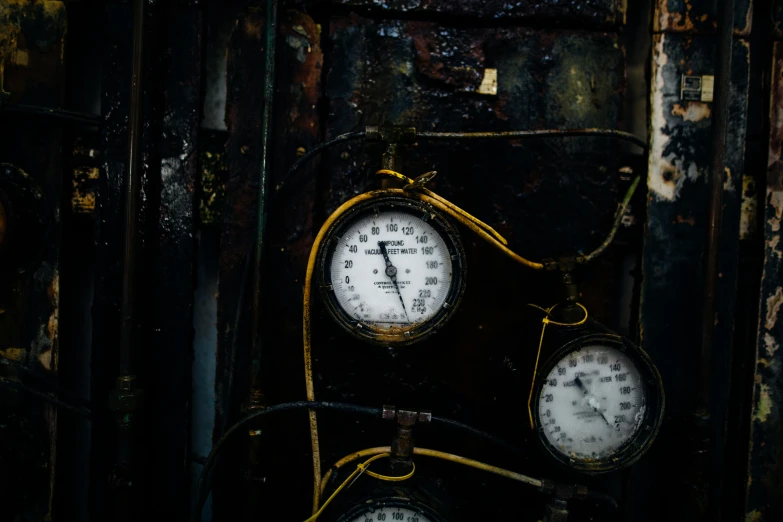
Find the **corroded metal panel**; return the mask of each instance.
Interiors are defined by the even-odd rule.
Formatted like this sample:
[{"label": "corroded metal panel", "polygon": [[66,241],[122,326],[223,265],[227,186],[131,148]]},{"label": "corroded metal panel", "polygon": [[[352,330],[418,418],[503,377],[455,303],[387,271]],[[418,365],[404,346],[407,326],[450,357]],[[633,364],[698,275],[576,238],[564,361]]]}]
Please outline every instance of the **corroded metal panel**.
[{"label": "corroded metal panel", "polygon": [[[0,204],[6,205],[7,228],[3,238],[2,269],[0,276],[0,356],[16,360],[41,377],[55,379],[58,371],[61,230],[59,208],[62,195],[62,166],[59,160],[63,136],[63,125],[22,114],[13,115],[4,110],[0,127],[0,155],[4,164],[0,172]],[[3,518],[44,520],[52,517],[55,480],[56,446],[58,410],[28,395],[0,389],[0,489],[3,500]],[[3,102],[58,108],[62,101],[65,72],[64,53],[67,14],[64,2],[55,1],[41,2],[4,2],[0,9],[0,80],[4,91]],[[23,380],[23,376],[2,368],[0,376]]]},{"label": "corroded metal panel", "polygon": [[[256,227],[256,203],[260,158],[260,118],[263,101],[264,64],[265,18],[259,10],[250,10],[239,17],[228,47],[228,93],[226,116],[229,137],[224,158],[227,172],[222,225],[218,303],[218,364],[216,384],[217,405],[215,435],[219,435],[247,395],[249,333],[251,320],[248,289],[252,276],[246,273],[253,252]],[[294,180],[286,180],[286,185],[295,187],[266,202],[270,219],[266,235],[264,271],[275,276],[264,278],[264,309],[269,311],[261,321],[268,348],[262,355],[263,367],[268,369],[264,378],[273,380],[266,389],[270,403],[298,399],[303,388],[299,379],[278,380],[281,375],[299,375],[299,368],[286,367],[285,360],[294,353],[292,346],[279,344],[279,331],[301,330],[301,263],[308,256],[312,233],[312,209],[316,196],[315,161],[303,167]],[[298,157],[320,142],[321,83],[323,56],[320,46],[322,29],[306,14],[292,9],[280,13],[277,48],[276,98],[270,159],[272,167],[271,187],[276,188],[283,180],[287,169]],[[215,499],[215,513],[232,514],[232,498],[245,490],[242,483],[232,491],[224,487]],[[246,470],[244,455],[236,461],[241,469]],[[293,436],[283,429],[279,434],[284,440]],[[284,458],[280,455],[267,454],[266,459]],[[238,474],[226,475],[227,480],[237,480]],[[276,445],[266,437],[263,444]]]},{"label": "corroded metal panel", "polygon": [[188,472],[190,460],[190,414],[193,325],[192,315],[196,242],[195,237],[195,185],[198,174],[198,137],[201,118],[202,42],[202,14],[199,7],[161,7],[156,16],[162,34],[150,50],[151,68],[155,77],[149,88],[160,93],[159,110],[163,116],[155,132],[154,147],[148,157],[152,190],[148,195],[151,235],[155,240],[155,246],[148,254],[150,274],[149,287],[154,289],[154,299],[138,305],[149,310],[150,317],[146,340],[140,348],[147,363],[141,368],[145,378],[145,395],[158,398],[147,402],[145,410],[148,439],[157,441],[150,450],[155,467],[146,480],[145,503],[170,520],[187,520],[190,506],[190,477]]},{"label": "corroded metal panel", "polygon": [[[334,53],[325,90],[330,104],[328,137],[382,123],[412,125],[422,130],[454,131],[592,127],[619,128],[625,84],[623,52],[614,33],[552,32],[520,28],[498,29],[457,29],[424,22],[376,21],[352,17],[332,19],[330,34]],[[440,194],[466,206],[506,234],[516,250],[535,258],[571,254],[594,247],[606,221],[613,214],[621,185],[617,174],[623,158],[621,145],[610,140],[560,139],[523,142],[419,142],[417,146],[402,149],[404,167],[410,176],[435,169],[441,173],[432,185]],[[350,196],[377,186],[378,146],[327,151],[328,173],[324,175],[326,214]],[[489,69],[497,71],[497,94],[481,94],[478,89]],[[568,212],[548,212],[553,197],[562,203]],[[527,225],[513,230],[513,224],[523,222]]]},{"label": "corroded metal panel", "polygon": [[[731,88],[725,158],[722,223],[718,255],[719,276],[716,291],[716,328],[709,361],[700,360],[703,283],[703,254],[707,238],[707,211],[713,138],[713,103],[682,99],[682,76],[714,75],[716,46],[714,37],[666,33],[655,35],[653,41],[650,153],[648,175],[647,229],[644,243],[641,321],[643,346],[658,364],[668,396],[695,398],[699,391],[698,375],[705,373],[710,376],[710,418],[699,419],[693,412],[694,400],[674,402],[668,409],[669,424],[664,427],[660,444],[668,448],[655,463],[663,468],[684,461],[689,472],[678,481],[670,481],[658,494],[678,499],[677,505],[692,517],[704,517],[710,506],[719,506],[719,498],[708,498],[719,493],[727,384],[730,380],[731,341],[733,333],[745,133],[749,66],[749,47],[744,41],[735,41],[732,50]],[[651,506],[656,516],[666,514],[666,506]],[[706,431],[697,432],[696,425]]]},{"label": "corroded metal panel", "polygon": [[[718,12],[721,0],[656,0],[653,18],[653,27],[655,32],[672,32],[710,34],[716,33]],[[735,34],[746,36],[750,33],[752,23],[752,0],[736,0],[734,10],[734,26]]]},{"label": "corroded metal panel", "polygon": [[379,0],[333,0],[334,3],[357,7],[370,7],[387,12],[408,13],[420,13],[500,20],[516,19],[546,21],[551,21],[597,27],[621,24],[625,22],[626,0],[524,0],[513,2],[501,0]]},{"label": "corroded metal panel", "polygon": [[779,520],[783,515],[783,458],[780,453],[783,446],[783,351],[779,350],[783,335],[783,318],[779,312],[783,301],[783,252],[781,244],[781,220],[783,216],[783,43],[777,41],[774,46],[770,114],[770,136],[764,218],[765,257],[761,286],[758,333],[753,384],[752,407],[750,422],[750,452],[748,464],[747,494],[745,521],[750,522],[769,520]]}]

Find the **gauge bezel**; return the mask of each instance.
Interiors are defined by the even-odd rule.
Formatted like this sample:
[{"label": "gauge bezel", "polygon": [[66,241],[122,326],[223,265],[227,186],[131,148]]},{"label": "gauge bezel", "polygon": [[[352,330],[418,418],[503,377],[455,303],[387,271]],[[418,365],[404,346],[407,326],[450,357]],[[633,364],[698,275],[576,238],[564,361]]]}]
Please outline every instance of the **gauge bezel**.
[{"label": "gauge bezel", "polygon": [[338,518],[337,522],[350,522],[370,509],[378,509],[386,507],[399,507],[409,509],[414,511],[419,515],[425,517],[431,522],[447,522],[446,518],[438,513],[431,507],[423,503],[408,497],[398,496],[392,497],[383,497],[375,499],[370,499],[362,503],[357,504]]},{"label": "gauge bezel", "polygon": [[[457,310],[465,290],[466,274],[466,256],[458,232],[445,218],[430,205],[417,199],[414,194],[407,196],[396,193],[394,195],[380,194],[375,198],[358,203],[347,211],[327,230],[317,256],[317,271],[320,293],[328,312],[341,327],[359,339],[375,344],[386,346],[392,345],[399,346],[409,345],[421,341],[435,333],[444,326]],[[377,328],[357,320],[344,311],[340,305],[331,282],[331,262],[343,233],[353,222],[367,215],[377,214],[387,209],[409,213],[427,222],[442,238],[452,262],[451,286],[442,307],[430,319],[411,328],[401,328],[393,330]]]},{"label": "gauge bezel", "polygon": [[[552,458],[571,469],[587,474],[601,474],[623,469],[637,462],[650,447],[660,428],[663,416],[665,399],[660,374],[648,355],[631,341],[621,336],[603,333],[595,333],[585,335],[568,342],[553,352],[539,368],[536,379],[531,407],[533,412],[534,428],[538,442]],[[544,433],[544,427],[541,422],[539,406],[542,388],[550,373],[559,362],[573,352],[580,351],[584,346],[603,345],[620,351],[631,358],[641,376],[641,381],[644,386],[645,412],[641,425],[631,438],[622,445],[611,457],[602,459],[577,459],[564,454],[548,441]]]}]

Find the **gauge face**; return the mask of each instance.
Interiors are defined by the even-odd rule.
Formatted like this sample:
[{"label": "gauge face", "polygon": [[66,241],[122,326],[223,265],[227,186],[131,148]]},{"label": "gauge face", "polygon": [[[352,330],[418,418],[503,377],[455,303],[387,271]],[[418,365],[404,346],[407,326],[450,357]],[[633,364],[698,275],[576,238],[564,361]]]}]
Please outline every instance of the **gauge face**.
[{"label": "gauge face", "polygon": [[322,288],[326,288],[325,298],[329,309],[341,325],[361,338],[384,344],[416,342],[431,333],[451,316],[464,289],[464,253],[456,234],[447,222],[427,205],[413,199],[387,196],[358,205],[341,218],[327,234],[321,265]]},{"label": "gauge face", "polygon": [[536,392],[536,414],[539,435],[551,453],[572,467],[585,471],[600,472],[626,466],[638,459],[651,443],[659,424],[662,412],[662,393],[656,379],[657,373],[641,351],[637,352],[629,350],[621,343],[608,342],[600,337],[580,344],[574,349],[562,351],[547,364]]},{"label": "gauge face", "polygon": [[394,497],[371,499],[354,507],[339,518],[339,522],[445,522],[445,518],[427,505],[406,496],[407,497]]},{"label": "gauge face", "polygon": [[419,511],[410,507],[394,506],[384,506],[382,507],[373,507],[367,508],[363,513],[355,514],[345,522],[427,522],[433,522]]}]

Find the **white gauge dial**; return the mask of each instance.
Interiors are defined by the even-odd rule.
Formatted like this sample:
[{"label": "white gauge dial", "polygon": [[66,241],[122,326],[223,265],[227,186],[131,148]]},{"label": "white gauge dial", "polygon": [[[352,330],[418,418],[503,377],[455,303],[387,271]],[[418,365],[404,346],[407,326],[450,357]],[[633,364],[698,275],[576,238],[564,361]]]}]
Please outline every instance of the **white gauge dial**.
[{"label": "white gauge dial", "polygon": [[360,514],[350,519],[350,522],[431,522],[430,519],[424,516],[418,511],[410,508],[397,506],[378,507],[368,508],[366,512]]},{"label": "white gauge dial", "polygon": [[433,226],[419,217],[401,210],[389,209],[360,217],[341,232],[329,269],[332,284],[337,303],[347,315],[359,322],[383,330],[391,330],[409,327],[426,322],[444,307],[452,282],[452,260],[443,239]]},{"label": "white gauge dial", "polygon": [[636,434],[644,420],[646,399],[641,375],[631,359],[618,349],[595,344],[585,346],[569,354],[555,365],[547,377],[540,391],[538,414],[540,425],[546,440],[555,450],[572,459],[587,461],[609,458]]}]

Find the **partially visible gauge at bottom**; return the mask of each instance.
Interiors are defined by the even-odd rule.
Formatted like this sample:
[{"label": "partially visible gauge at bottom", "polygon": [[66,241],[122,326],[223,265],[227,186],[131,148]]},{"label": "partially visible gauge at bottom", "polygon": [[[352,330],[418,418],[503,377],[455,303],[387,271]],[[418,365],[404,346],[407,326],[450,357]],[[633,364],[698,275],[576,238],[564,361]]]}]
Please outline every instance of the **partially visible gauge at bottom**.
[{"label": "partially visible gauge at bottom", "polygon": [[426,505],[405,497],[389,497],[380,499],[372,499],[355,506],[338,519],[338,522],[446,522],[445,518]]},{"label": "partially visible gauge at bottom", "polygon": [[664,402],[661,380],[656,368],[642,350],[620,336],[605,334],[589,334],[567,343],[553,353],[540,369],[534,392],[533,416],[539,439],[551,456],[575,470],[587,473],[601,473],[623,468],[635,462],[649,449],[662,421]]}]

